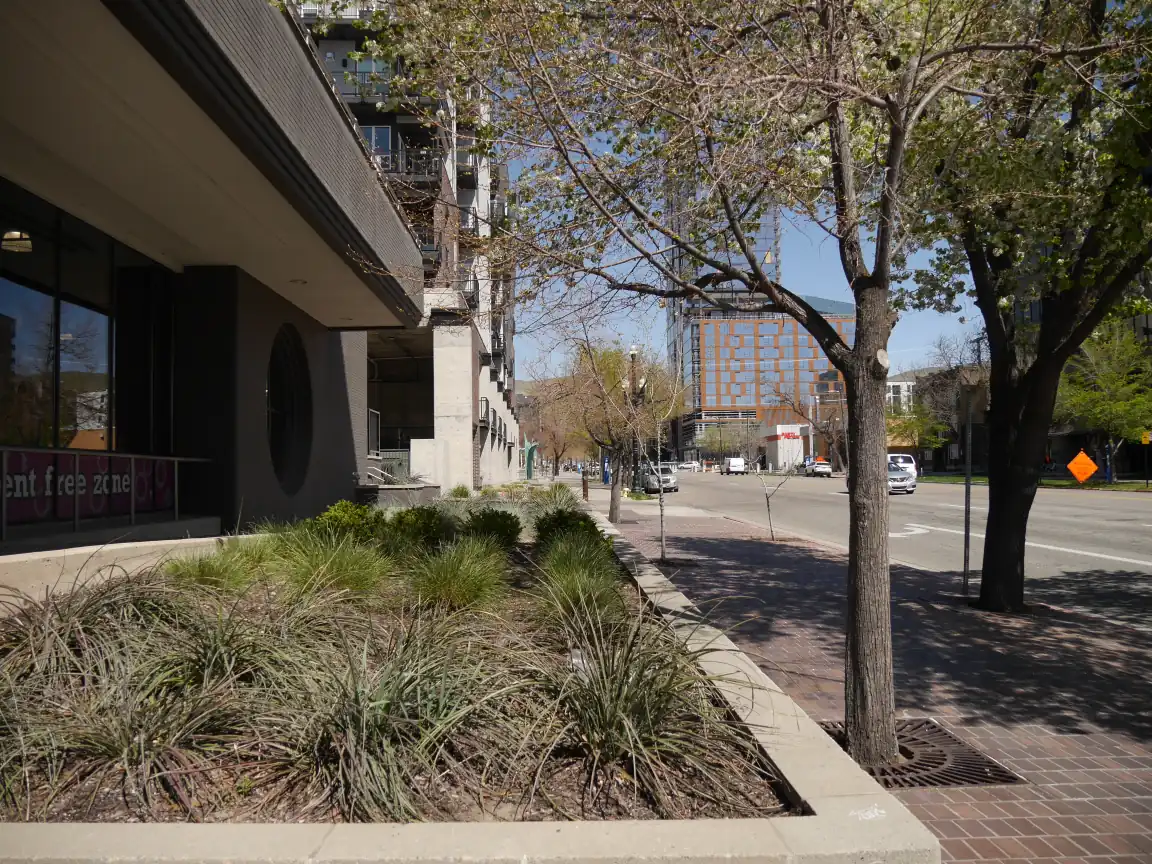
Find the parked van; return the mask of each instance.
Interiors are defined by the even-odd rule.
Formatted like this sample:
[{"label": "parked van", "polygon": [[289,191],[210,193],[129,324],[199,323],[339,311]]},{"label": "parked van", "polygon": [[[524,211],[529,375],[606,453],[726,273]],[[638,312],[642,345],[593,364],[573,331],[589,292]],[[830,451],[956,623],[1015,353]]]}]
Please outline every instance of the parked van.
[{"label": "parked van", "polygon": [[740,457],[729,457],[724,459],[721,470],[721,474],[746,474],[747,470],[744,458]]}]

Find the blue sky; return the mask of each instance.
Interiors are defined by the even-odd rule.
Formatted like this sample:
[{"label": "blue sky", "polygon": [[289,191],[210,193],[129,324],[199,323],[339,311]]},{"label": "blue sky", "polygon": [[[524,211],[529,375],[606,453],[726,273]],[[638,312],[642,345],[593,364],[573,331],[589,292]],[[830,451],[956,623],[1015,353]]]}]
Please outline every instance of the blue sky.
[{"label": "blue sky", "polygon": [[[784,225],[781,247],[783,279],[785,286],[799,294],[812,295],[849,302],[853,299],[842,272],[836,243],[824,232],[814,227],[803,228],[792,222]],[[939,336],[971,333],[979,319],[979,313],[968,299],[960,313],[946,315],[931,311],[903,313],[890,339],[889,350],[893,374],[930,365],[933,344]],[[664,323],[662,310],[653,309],[652,313],[659,311],[660,321],[653,321],[651,315],[630,318],[622,315],[615,320],[605,322],[605,330],[617,334],[623,343],[656,341],[652,347],[663,351]],[[516,347],[519,368],[525,370],[549,366],[547,353],[555,349],[556,341],[549,333],[518,335]],[[912,258],[913,265],[925,266],[928,259]]]}]

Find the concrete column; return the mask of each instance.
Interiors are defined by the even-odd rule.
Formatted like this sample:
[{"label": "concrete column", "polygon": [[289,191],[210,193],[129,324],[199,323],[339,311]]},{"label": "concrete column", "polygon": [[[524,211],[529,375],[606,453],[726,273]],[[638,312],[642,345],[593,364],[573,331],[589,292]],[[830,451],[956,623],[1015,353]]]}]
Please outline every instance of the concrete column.
[{"label": "concrete column", "polygon": [[473,459],[474,387],[476,375],[476,353],[471,326],[453,326],[442,325],[433,328],[433,346],[435,457],[432,481],[446,491],[461,484],[471,488],[474,483]]}]

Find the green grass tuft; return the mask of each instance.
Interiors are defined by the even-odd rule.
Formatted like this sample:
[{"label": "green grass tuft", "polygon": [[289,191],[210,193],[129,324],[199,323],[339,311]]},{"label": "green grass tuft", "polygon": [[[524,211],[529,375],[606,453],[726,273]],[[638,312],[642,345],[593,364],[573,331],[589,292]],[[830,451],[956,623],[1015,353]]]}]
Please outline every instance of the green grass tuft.
[{"label": "green grass tuft", "polygon": [[417,562],[411,576],[411,585],[418,602],[422,605],[450,611],[486,605],[504,594],[507,588],[506,572],[507,564],[505,553],[496,541],[483,537],[464,537]]}]

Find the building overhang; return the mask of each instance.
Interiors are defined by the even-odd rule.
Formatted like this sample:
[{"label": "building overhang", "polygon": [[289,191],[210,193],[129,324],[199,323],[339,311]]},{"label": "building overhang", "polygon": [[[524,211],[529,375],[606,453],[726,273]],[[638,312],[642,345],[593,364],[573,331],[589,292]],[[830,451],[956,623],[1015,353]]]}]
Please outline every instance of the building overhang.
[{"label": "building overhang", "polygon": [[[237,265],[327,327],[340,328],[407,327],[419,321],[422,269],[415,243],[305,47],[296,40],[292,21],[263,0],[66,0],[6,0],[0,6],[0,65],[6,85],[0,89],[0,168],[7,178],[174,270],[200,265]],[[238,45],[227,44],[224,25],[230,25]],[[264,63],[263,77],[254,74],[253,57]]]}]

